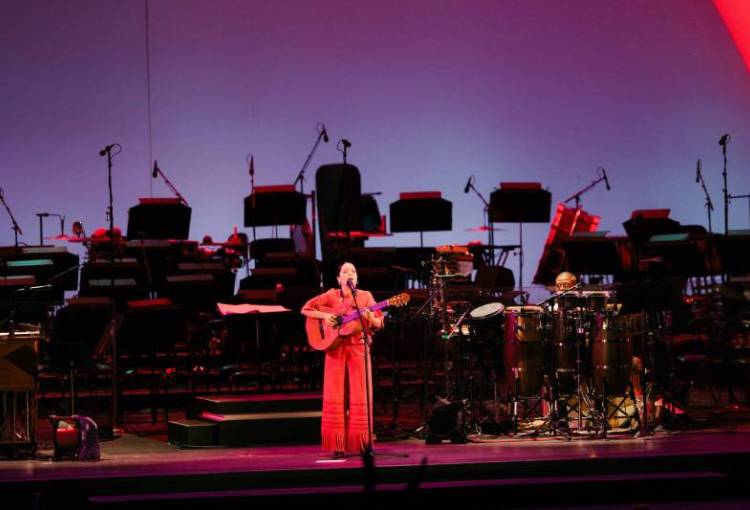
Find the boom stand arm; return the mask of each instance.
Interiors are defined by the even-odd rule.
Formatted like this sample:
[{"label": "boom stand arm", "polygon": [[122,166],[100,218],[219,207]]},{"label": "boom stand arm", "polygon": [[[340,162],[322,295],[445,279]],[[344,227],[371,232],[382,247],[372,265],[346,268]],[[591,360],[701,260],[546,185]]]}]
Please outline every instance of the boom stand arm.
[{"label": "boom stand arm", "polygon": [[155,165],[155,172],[163,179],[165,183],[177,197],[184,206],[190,206],[186,200],[175,187],[159,167]]},{"label": "boom stand arm", "polygon": [[477,195],[484,205],[484,218],[483,218],[485,226],[489,227],[488,228],[488,243],[490,248],[491,258],[491,265],[495,265],[494,237],[494,231],[490,222],[489,217],[489,207],[490,205],[480,192],[474,187],[473,178],[469,182],[469,189],[473,190],[476,195]]},{"label": "boom stand arm", "polygon": [[0,189],[0,200],[5,208],[11,220],[12,225],[12,229],[14,232],[14,245],[17,250],[18,248],[18,238],[19,234],[23,235],[22,231],[6,201],[4,199],[4,195],[1,187]]},{"label": "boom stand arm", "polygon": [[605,175],[599,175],[597,179],[592,180],[590,184],[575,193],[562,202],[566,204],[573,200],[575,201],[575,208],[578,209],[580,205],[580,200],[581,196],[592,189],[598,184],[603,181],[605,181]]},{"label": "boom stand arm", "polygon": [[326,134],[325,127],[320,124],[318,126],[318,135],[314,144],[311,150],[297,176],[293,184],[296,188],[297,183],[300,182],[300,191],[304,194],[304,175],[305,171],[317,149],[321,141]]}]

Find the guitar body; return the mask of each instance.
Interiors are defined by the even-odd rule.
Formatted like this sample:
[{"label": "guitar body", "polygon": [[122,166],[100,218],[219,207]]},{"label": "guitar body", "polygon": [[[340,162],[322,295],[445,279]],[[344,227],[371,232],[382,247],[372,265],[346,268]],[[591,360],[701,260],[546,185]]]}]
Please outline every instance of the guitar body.
[{"label": "guitar body", "polygon": [[[317,319],[306,317],[305,327],[309,345],[315,350],[324,351],[329,351],[334,349],[339,346],[342,340],[346,337],[361,331],[361,326],[358,321],[351,321],[338,327],[333,327],[329,325],[322,319]],[[348,310],[339,310],[327,307],[321,307],[319,311],[330,313],[340,316]]]},{"label": "guitar body", "polygon": [[[343,305],[337,308],[327,307],[320,307],[319,311],[336,315],[339,319],[339,325],[334,327],[329,325],[322,319],[306,318],[305,327],[309,345],[315,350],[324,351],[329,351],[338,347],[343,339],[347,337],[362,331],[359,311],[349,312],[348,305]],[[403,293],[369,307],[370,311],[382,310],[390,306],[403,306],[407,304],[410,298],[409,294]]]}]

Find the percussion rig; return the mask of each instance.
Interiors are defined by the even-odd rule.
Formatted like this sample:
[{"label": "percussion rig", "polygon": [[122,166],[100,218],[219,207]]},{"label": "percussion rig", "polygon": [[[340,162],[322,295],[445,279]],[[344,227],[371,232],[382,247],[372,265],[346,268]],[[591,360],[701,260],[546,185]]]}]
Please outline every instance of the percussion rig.
[{"label": "percussion rig", "polygon": [[[504,355],[507,377],[511,384],[510,400],[514,435],[519,432],[519,423],[525,421],[536,408],[546,403],[548,409],[541,423],[530,429],[531,436],[546,432],[554,436],[605,437],[612,424],[620,422],[631,431],[640,429],[641,424],[634,387],[633,358],[633,345],[643,346],[647,328],[646,313],[621,314],[610,290],[582,286],[571,273],[562,273],[557,280],[554,294],[537,305],[529,307],[509,307],[505,309]],[[532,402],[523,415],[519,415],[519,404]],[[576,428],[571,427],[571,413],[575,416]]]},{"label": "percussion rig", "polygon": [[[645,349],[648,332],[647,313],[620,314],[612,289],[582,285],[571,272],[558,275],[552,296],[536,305],[508,305],[492,300],[494,296],[475,294],[480,304],[447,300],[452,291],[447,283],[463,276],[448,269],[449,256],[439,255],[426,263],[430,271],[428,299],[422,309],[431,323],[435,324],[443,354],[442,394],[445,401],[461,404],[463,421],[461,425],[463,439],[472,433],[496,435],[510,429],[514,435],[534,435],[547,434],[568,439],[575,437],[605,438],[609,429],[618,428],[632,432],[641,429],[641,420],[635,393],[638,378],[633,369],[634,346]],[[482,399],[491,393],[495,408],[489,412]],[[488,369],[496,355],[480,355],[480,349],[497,352],[498,363]],[[492,322],[497,324],[490,336],[478,334]],[[426,357],[426,366],[431,366],[432,358]],[[486,371],[494,374],[483,378]],[[490,342],[489,350],[483,342]]]}]

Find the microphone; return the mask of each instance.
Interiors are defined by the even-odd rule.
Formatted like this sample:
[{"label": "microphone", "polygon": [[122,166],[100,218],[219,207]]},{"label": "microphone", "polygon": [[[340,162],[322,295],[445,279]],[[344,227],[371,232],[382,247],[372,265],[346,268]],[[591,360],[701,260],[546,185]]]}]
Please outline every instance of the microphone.
[{"label": "microphone", "polygon": [[321,134],[324,142],[327,143],[329,142],[329,137],[326,128],[324,124],[321,124],[322,126]]},{"label": "microphone", "polygon": [[720,139],[718,143],[719,143],[720,146],[726,146],[730,139],[731,138],[729,134],[725,133]]},{"label": "microphone", "polygon": [[50,213],[46,212],[42,212],[35,214],[40,217],[49,217],[50,215]]},{"label": "microphone", "polygon": [[353,292],[351,293],[355,293],[357,289],[352,279],[351,278],[347,280],[346,284],[348,288]]},{"label": "microphone", "polygon": [[249,175],[253,176],[255,175],[254,162],[254,156],[251,156],[251,158],[249,168]]},{"label": "microphone", "polygon": [[102,156],[103,156],[109,152],[111,151],[115,144],[112,144],[108,145],[100,151],[99,150],[99,155]]},{"label": "microphone", "polygon": [[156,178],[159,171],[157,160],[155,160],[154,163],[152,175],[152,178]]},{"label": "microphone", "polygon": [[465,194],[469,192],[470,189],[472,184],[473,176],[470,176],[464,188],[464,192]]},{"label": "microphone", "polygon": [[609,191],[610,189],[611,191],[610,183],[609,183],[605,168],[604,167],[600,167],[602,171],[602,176],[605,182],[606,189]]},{"label": "microphone", "polygon": [[346,139],[341,139],[341,144],[342,142],[343,147],[348,148],[350,148],[352,144],[351,143],[351,142]]},{"label": "microphone", "polygon": [[697,161],[696,174],[695,182],[698,183],[700,182],[701,172],[701,159],[698,159]]}]

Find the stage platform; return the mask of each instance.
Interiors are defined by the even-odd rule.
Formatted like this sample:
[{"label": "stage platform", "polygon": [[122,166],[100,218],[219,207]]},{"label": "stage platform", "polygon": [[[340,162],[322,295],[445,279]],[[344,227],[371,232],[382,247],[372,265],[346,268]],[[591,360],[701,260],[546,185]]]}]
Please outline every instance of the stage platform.
[{"label": "stage platform", "polygon": [[660,431],[644,437],[613,433],[607,439],[539,437],[535,438],[474,436],[471,443],[429,445],[417,438],[375,443],[374,467],[357,456],[337,460],[321,452],[317,445],[178,449],[167,443],[163,434],[141,436],[129,433],[102,444],[102,461],[86,462],[44,460],[42,450],[38,460],[0,460],[0,490],[5,501],[17,500],[18,508],[59,508],[62,503],[80,508],[206,508],[213,505],[229,508],[351,507],[356,508],[520,508],[551,507],[633,508],[635,504],[649,504],[645,508],[738,508],[750,506],[750,485],[746,482],[750,456],[750,426],[738,425],[719,429],[679,432]]}]

